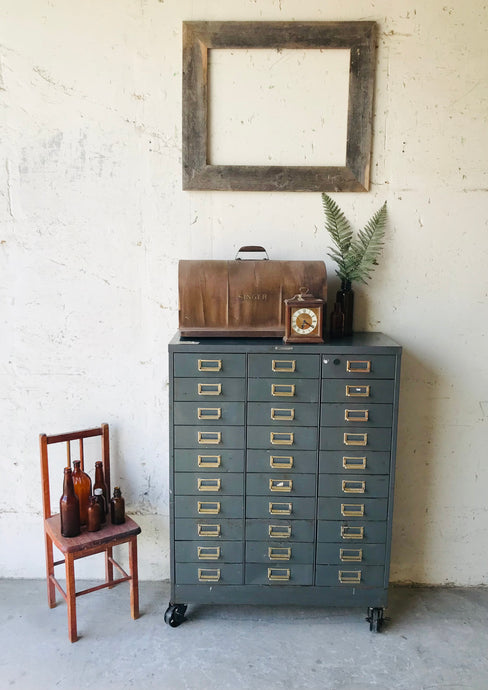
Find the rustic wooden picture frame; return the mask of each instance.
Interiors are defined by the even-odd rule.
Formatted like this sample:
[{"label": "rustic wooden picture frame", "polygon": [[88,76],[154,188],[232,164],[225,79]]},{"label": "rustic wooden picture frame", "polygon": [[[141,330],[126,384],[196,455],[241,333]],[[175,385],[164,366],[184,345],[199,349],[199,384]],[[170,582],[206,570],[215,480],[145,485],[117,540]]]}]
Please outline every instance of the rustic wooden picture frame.
[{"label": "rustic wooden picture frame", "polygon": [[[183,190],[275,191],[365,192],[369,190],[374,79],[375,73],[375,45],[376,23],[371,21],[317,22],[234,22],[199,21],[183,23],[183,104],[182,108],[183,164]],[[350,57],[347,135],[345,166],[298,166],[210,165],[208,158],[208,52],[213,48],[238,49],[270,48],[275,49],[350,49]]]}]

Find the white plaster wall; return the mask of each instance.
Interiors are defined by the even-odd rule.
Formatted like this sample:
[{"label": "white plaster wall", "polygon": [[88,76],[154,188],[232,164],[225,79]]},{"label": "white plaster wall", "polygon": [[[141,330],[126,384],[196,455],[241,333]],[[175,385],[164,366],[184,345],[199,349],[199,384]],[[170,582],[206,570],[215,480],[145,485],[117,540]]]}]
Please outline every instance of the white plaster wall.
[{"label": "white plaster wall", "polygon": [[[488,426],[487,362],[488,152],[488,9],[484,0],[452,1],[357,0],[347,3],[336,0],[164,0],[3,0],[0,9],[0,472],[0,577],[39,577],[44,571],[37,434],[59,432],[106,422],[111,424],[114,479],[122,485],[130,511],[142,525],[139,559],[142,579],[168,577],[167,343],[177,327],[177,263],[180,258],[232,257],[240,244],[263,243],[273,258],[327,257],[320,194],[185,192],[181,191],[181,21],[187,19],[292,20],[376,20],[379,25],[372,182],[369,194],[339,194],[334,196],[357,228],[386,200],[390,218],[386,251],[369,287],[357,289],[356,330],[382,330],[404,346],[392,572],[392,580],[460,584],[488,583],[486,556],[488,525],[486,438]],[[94,565],[80,567],[80,574],[95,575]],[[331,290],[336,286],[330,264]]]}]

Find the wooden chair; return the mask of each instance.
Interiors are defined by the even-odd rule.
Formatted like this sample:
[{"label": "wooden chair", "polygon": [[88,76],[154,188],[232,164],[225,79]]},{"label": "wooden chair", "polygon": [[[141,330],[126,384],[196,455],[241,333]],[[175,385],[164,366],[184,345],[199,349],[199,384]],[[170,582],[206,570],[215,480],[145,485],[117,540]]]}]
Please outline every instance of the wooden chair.
[{"label": "wooden chair", "polygon": [[[79,536],[65,539],[61,534],[59,514],[51,514],[49,466],[49,447],[53,444],[65,443],[67,450],[67,466],[71,466],[71,441],[79,442],[79,458],[84,468],[84,440],[91,437],[101,437],[101,455],[98,459],[102,460],[107,491],[110,496],[109,426],[104,423],[99,427],[81,431],[50,436],[40,434],[41,473],[43,492],[43,504],[48,600],[49,605],[52,609],[56,604],[55,588],[57,588],[67,603],[69,640],[74,643],[77,639],[76,597],[105,588],[110,588],[128,580],[130,584],[130,602],[132,619],[138,619],[139,613],[137,551],[137,536],[142,529],[128,516],[122,525],[111,525],[109,510],[106,523],[97,532],[88,532],[84,526]],[[99,553],[105,553],[105,583],[76,592],[74,560]],[[129,546],[129,574],[113,559],[113,547],[125,543]],[[66,581],[66,592],[55,577],[54,567],[65,563]],[[60,497],[62,493],[63,477],[62,467],[56,477]],[[53,544],[62,553],[63,560],[54,561]],[[114,565],[122,576],[114,580]]]}]

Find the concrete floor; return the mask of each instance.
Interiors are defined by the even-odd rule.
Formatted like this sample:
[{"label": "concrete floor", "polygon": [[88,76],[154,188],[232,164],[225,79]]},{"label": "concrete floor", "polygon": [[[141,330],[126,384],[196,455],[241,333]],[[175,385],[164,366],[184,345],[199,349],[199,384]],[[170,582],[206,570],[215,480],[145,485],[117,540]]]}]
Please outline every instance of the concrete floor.
[{"label": "concrete floor", "polygon": [[73,645],[68,642],[64,601],[51,611],[47,605],[44,582],[35,580],[0,580],[0,690],[81,690],[85,688],[153,690],[303,690],[430,690],[444,688],[451,690],[488,690],[488,588],[391,588],[389,615],[391,620],[380,634],[370,633],[362,610],[310,609],[287,607],[189,606],[189,620],[177,628],[171,628],[162,621],[169,590],[167,583],[140,582],[141,618],[132,622],[129,612],[128,587],[124,584],[111,591],[104,590],[78,599],[78,624],[80,640]]}]

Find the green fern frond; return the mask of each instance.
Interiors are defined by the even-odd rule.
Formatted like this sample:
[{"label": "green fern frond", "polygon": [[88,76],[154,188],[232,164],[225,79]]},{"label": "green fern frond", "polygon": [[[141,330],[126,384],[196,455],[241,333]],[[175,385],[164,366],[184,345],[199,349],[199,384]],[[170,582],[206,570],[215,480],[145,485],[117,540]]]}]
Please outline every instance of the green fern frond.
[{"label": "green fern frond", "polygon": [[338,267],[337,274],[341,279],[345,279],[348,269],[347,257],[350,250],[353,234],[352,230],[348,221],[336,203],[327,194],[322,193],[322,202],[326,220],[325,228],[329,234],[335,246],[331,250],[328,255],[337,263]]}]

